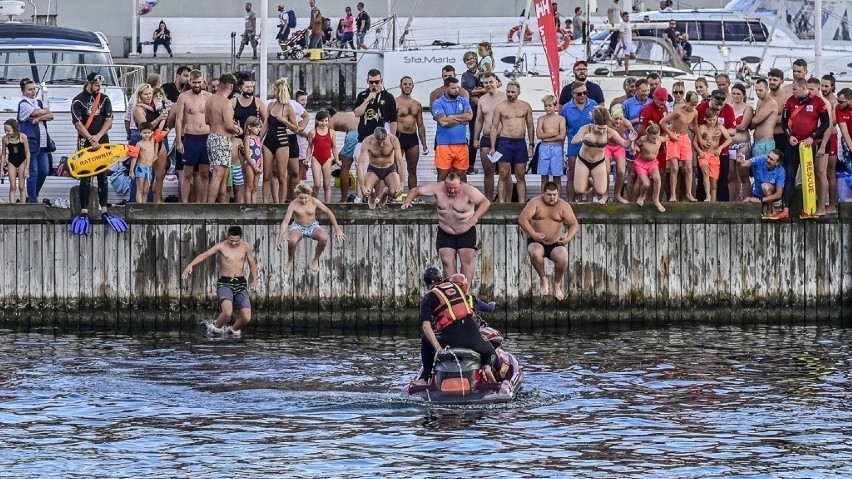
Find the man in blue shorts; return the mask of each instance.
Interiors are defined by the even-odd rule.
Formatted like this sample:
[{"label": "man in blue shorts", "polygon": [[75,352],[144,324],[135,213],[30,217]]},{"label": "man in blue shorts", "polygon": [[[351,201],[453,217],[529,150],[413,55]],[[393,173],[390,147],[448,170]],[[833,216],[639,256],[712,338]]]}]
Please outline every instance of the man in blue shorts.
[{"label": "man in blue shorts", "polygon": [[176,132],[175,147],[177,151],[183,155],[183,169],[180,178],[180,194],[182,203],[189,202],[192,190],[196,202],[204,202],[207,198],[210,174],[209,166],[210,162],[207,153],[207,138],[210,132],[210,127],[207,123],[206,114],[206,103],[212,94],[203,89],[204,79],[202,73],[198,70],[192,70],[189,75],[190,90],[181,93],[175,106],[175,126]]},{"label": "man in blue shorts", "polygon": [[[514,80],[507,83],[506,92],[506,101],[497,105],[493,114],[490,136],[494,141],[488,157],[493,157],[495,152],[499,153],[498,166],[499,175],[498,182],[498,201],[503,202],[510,202],[512,198],[512,183],[511,176],[513,172],[517,183],[518,200],[522,203],[526,202],[526,190],[525,175],[527,162],[532,155],[535,131],[533,124],[531,106],[527,102],[518,99],[520,92],[520,85]],[[529,145],[524,141],[525,133],[529,140]]]}]

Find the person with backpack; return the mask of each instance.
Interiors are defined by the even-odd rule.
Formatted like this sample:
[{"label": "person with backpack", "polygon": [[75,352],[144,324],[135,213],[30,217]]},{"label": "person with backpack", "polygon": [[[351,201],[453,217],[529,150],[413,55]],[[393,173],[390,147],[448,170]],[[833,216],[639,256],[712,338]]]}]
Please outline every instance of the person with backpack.
[{"label": "person with backpack", "polygon": [[356,31],[357,45],[359,49],[366,49],[368,48],[365,42],[366,34],[370,27],[370,16],[364,9],[364,2],[359,2],[356,6],[359,12],[356,18]]},{"label": "person with backpack", "polygon": [[284,4],[278,4],[279,31],[276,38],[280,43],[286,41],[289,37],[292,29],[297,26],[297,18],[293,9],[285,10]]}]

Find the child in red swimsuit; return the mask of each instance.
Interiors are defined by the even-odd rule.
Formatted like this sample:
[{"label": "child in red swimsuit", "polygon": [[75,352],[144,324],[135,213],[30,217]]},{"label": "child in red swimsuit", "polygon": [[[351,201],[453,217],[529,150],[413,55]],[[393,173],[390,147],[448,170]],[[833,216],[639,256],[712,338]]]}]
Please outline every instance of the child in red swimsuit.
[{"label": "child in red swimsuit", "polygon": [[331,193],[331,163],[339,164],[337,148],[335,138],[335,131],[328,126],[330,117],[328,111],[322,110],[315,115],[315,128],[308,134],[308,144],[307,157],[311,163],[314,187],[314,196],[318,196],[318,191],[322,188],[324,195],[324,202],[329,204],[332,200]]}]

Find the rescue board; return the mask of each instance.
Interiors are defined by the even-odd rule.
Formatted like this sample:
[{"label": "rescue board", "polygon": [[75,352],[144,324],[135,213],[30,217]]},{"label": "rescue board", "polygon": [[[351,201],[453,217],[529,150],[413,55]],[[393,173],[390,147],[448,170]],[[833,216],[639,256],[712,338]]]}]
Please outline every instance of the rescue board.
[{"label": "rescue board", "polygon": [[813,155],[814,148],[803,145],[800,141],[799,146],[800,167],[802,183],[802,189],[803,203],[802,212],[807,215],[815,215],[817,207],[815,169]]},{"label": "rescue board", "polygon": [[67,165],[69,173],[75,178],[86,178],[95,176],[108,170],[127,157],[135,157],[140,150],[136,147],[123,144],[115,144],[109,143],[79,150],[68,158]]}]

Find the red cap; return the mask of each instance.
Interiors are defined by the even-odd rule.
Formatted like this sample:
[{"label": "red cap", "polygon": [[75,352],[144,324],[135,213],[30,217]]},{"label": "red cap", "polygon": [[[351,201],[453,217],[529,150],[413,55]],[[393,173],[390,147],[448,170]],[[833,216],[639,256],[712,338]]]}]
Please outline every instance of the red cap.
[{"label": "red cap", "polygon": [[576,68],[581,65],[586,66],[588,66],[588,63],[584,60],[578,60],[574,63],[573,68]]},{"label": "red cap", "polygon": [[668,92],[665,87],[660,86],[654,90],[653,97],[654,100],[668,100]]}]

